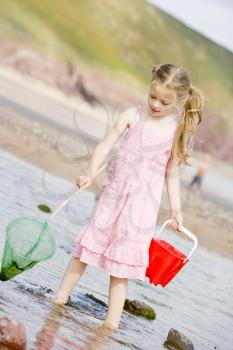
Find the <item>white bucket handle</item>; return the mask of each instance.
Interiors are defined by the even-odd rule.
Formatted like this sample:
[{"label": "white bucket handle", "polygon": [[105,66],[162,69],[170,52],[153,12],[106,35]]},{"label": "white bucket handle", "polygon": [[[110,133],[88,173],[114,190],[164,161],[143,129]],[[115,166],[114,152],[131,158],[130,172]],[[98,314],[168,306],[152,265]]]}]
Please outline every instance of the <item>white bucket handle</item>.
[{"label": "white bucket handle", "polygon": [[[185,233],[187,235],[194,241],[194,245],[189,254],[184,260],[183,263],[185,263],[191,256],[197,247],[198,243],[198,241],[196,237],[193,233],[183,226],[181,227],[181,231]],[[172,220],[171,219],[167,219],[162,225],[157,233],[154,237],[158,237],[159,236],[161,232],[167,224],[172,222]]]}]

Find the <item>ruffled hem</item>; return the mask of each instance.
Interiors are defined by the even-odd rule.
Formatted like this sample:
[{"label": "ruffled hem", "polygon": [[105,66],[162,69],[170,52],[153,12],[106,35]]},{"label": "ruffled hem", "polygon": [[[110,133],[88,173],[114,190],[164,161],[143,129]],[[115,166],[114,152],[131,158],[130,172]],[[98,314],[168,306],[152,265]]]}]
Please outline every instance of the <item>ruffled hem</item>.
[{"label": "ruffled hem", "polygon": [[[147,266],[149,263],[149,246],[148,249],[144,246],[136,245],[129,242],[127,244],[119,243],[116,241],[107,246],[106,237],[103,237],[103,240],[101,242],[101,236],[97,235],[95,239],[89,234],[84,236],[82,231],[81,235],[76,239],[76,244],[80,244],[91,252],[95,254],[100,254],[106,257],[119,263],[123,263],[132,266]],[[88,229],[84,226],[84,230]]]},{"label": "ruffled hem", "polygon": [[138,266],[143,266],[148,265],[149,261],[149,252],[145,255],[146,249],[145,247],[135,246],[130,245],[130,241],[127,245],[117,245],[113,243],[113,245],[108,247],[104,253],[104,257],[105,256],[112,260],[129,265]]},{"label": "ruffled hem", "polygon": [[145,277],[147,266],[136,266],[130,265],[120,262],[115,261],[109,258],[104,255],[93,252],[80,244],[77,244],[73,256],[79,258],[81,261],[93,266],[101,268],[109,272],[110,275],[120,278],[124,278],[137,279],[145,281]]}]

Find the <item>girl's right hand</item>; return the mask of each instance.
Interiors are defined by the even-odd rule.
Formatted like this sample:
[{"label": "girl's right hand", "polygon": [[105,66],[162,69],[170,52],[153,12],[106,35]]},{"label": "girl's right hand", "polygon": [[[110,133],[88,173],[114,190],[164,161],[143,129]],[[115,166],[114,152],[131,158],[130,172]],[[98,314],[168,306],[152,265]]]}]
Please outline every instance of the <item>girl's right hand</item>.
[{"label": "girl's right hand", "polygon": [[86,175],[82,175],[78,176],[77,180],[76,181],[76,185],[80,188],[78,189],[89,186],[91,184],[92,180],[90,176],[85,174]]}]

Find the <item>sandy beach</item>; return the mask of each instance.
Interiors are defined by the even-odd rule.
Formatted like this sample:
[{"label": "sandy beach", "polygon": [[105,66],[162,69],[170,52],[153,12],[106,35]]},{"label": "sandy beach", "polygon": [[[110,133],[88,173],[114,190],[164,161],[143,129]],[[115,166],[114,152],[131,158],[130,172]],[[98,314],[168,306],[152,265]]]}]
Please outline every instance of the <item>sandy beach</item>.
[{"label": "sandy beach", "polygon": [[[45,170],[62,177],[74,183],[78,175],[82,173],[86,168],[88,160],[93,149],[93,145],[84,144],[78,137],[67,132],[60,128],[40,120],[36,116],[33,120],[25,116],[23,112],[17,113],[6,106],[0,107],[0,132],[1,148],[6,150],[40,167]],[[191,230],[198,238],[199,244],[210,250],[215,251],[226,257],[233,258],[233,234],[232,232],[233,220],[231,211],[223,207],[205,199],[199,195],[194,195],[184,201],[183,210],[184,226]],[[228,164],[213,158],[212,163],[214,168],[219,169],[219,173],[225,176],[232,178],[233,168]],[[158,218],[158,225],[162,224],[164,220],[169,219],[169,212],[166,203],[166,190],[163,195],[161,207]],[[107,172],[103,171],[89,187],[88,190],[94,192],[98,198],[100,191],[102,182]],[[199,152],[193,152],[193,164],[197,163],[201,156]],[[43,86],[43,93],[45,93],[45,86]],[[64,94],[63,99],[67,100]]]}]

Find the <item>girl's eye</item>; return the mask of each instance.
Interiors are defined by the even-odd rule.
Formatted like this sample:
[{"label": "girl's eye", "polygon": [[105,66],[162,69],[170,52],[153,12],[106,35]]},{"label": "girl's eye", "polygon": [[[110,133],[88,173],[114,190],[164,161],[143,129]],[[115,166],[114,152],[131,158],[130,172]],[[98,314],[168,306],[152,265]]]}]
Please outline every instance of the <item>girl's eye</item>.
[{"label": "girl's eye", "polygon": [[[169,104],[162,101],[163,106],[164,105],[168,105]],[[157,97],[154,96],[150,96],[152,99]]]}]

